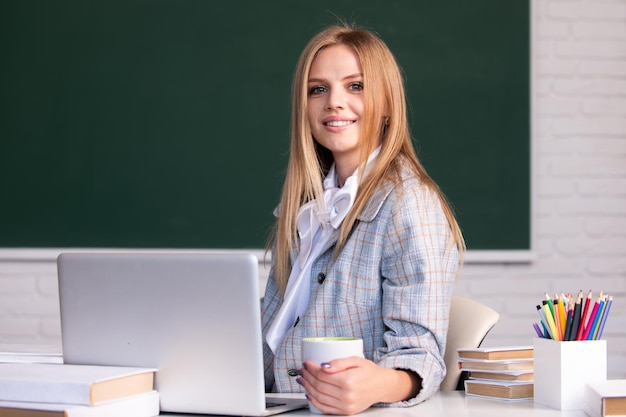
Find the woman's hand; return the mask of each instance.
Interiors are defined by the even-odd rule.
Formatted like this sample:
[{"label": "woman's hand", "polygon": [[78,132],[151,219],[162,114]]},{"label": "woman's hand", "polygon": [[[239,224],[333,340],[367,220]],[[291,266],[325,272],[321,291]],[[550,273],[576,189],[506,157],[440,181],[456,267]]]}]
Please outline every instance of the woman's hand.
[{"label": "woman's hand", "polygon": [[386,368],[378,365],[369,360],[355,357],[334,360],[320,365],[310,362],[306,362],[302,371],[302,377],[297,380],[305,388],[309,400],[320,410],[326,414],[352,415],[360,412],[379,402],[393,402],[410,399],[418,393],[421,387],[421,380],[417,374],[409,371]]}]

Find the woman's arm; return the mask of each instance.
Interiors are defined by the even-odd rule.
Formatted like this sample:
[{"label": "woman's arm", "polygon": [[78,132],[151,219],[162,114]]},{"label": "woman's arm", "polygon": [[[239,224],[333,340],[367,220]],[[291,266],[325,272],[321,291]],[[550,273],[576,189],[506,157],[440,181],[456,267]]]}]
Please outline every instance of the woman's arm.
[{"label": "woman's arm", "polygon": [[382,315],[386,330],[384,335],[385,347],[377,350],[373,358],[374,362],[384,367],[411,371],[421,377],[421,388],[418,395],[399,405],[413,405],[428,398],[437,391],[445,373],[444,355],[449,317],[450,301],[458,267],[459,253],[454,241],[452,232],[438,197],[434,192],[414,178],[405,180],[396,202],[392,220],[388,224],[381,267],[383,299],[382,304]]},{"label": "woman's arm", "polygon": [[381,267],[382,281],[382,316],[385,328],[384,345],[374,353],[373,361],[355,358],[333,361],[325,368],[307,362],[301,381],[313,403],[325,412],[335,414],[355,414],[373,405],[402,406],[413,405],[427,398],[436,391],[445,373],[443,358],[449,312],[449,303],[458,263],[458,253],[452,245],[451,232],[437,199],[429,190],[410,180],[403,188],[397,201],[392,202],[394,209],[387,226]]}]

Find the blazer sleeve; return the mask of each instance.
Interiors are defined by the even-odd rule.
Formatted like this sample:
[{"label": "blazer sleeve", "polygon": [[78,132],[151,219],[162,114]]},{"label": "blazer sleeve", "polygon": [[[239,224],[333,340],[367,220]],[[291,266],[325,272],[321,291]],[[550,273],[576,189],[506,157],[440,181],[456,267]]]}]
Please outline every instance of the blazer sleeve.
[{"label": "blazer sleeve", "polygon": [[451,295],[458,267],[459,255],[449,224],[437,196],[430,189],[414,180],[404,182],[401,190],[395,193],[396,197],[393,214],[387,226],[381,269],[382,279],[382,313],[386,330],[384,336],[385,345],[375,353],[374,360],[380,365],[391,368],[410,370],[422,377],[422,388],[417,396],[407,401],[391,404],[381,404],[381,406],[410,406],[429,398],[437,391],[445,375],[444,355],[449,318]]},{"label": "blazer sleeve", "polygon": [[262,306],[261,316],[262,320],[263,353],[264,365],[265,392],[271,392],[275,391],[275,379],[273,366],[274,356],[266,341],[266,336],[269,328],[280,306],[282,296],[275,278],[274,269],[274,257],[272,257],[272,261],[265,290]]}]

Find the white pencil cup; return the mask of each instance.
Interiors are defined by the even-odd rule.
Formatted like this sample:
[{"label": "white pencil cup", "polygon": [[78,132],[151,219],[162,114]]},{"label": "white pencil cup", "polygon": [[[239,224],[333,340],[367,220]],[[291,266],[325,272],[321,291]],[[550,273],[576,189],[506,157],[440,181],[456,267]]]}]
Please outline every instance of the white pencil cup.
[{"label": "white pencil cup", "polygon": [[557,341],[549,339],[534,338],[534,402],[559,410],[579,410],[584,408],[584,393],[587,382],[598,380],[605,380],[607,375],[607,346],[605,340],[574,341]]}]

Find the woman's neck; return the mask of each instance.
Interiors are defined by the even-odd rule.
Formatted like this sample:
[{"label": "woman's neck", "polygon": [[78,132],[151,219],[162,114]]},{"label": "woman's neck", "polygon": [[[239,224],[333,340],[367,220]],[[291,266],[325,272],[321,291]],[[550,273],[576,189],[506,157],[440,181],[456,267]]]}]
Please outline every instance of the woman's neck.
[{"label": "woman's neck", "polygon": [[352,158],[343,158],[339,157],[334,157],[335,169],[337,177],[337,182],[340,189],[344,185],[348,177],[352,175],[358,167],[358,159]]},{"label": "woman's neck", "polygon": [[[359,160],[358,155],[354,155],[354,153],[347,155],[333,154],[333,158],[334,160],[338,186],[341,188],[349,177],[352,176],[359,166]],[[380,142],[369,157],[370,160],[379,153],[380,149]]]}]

